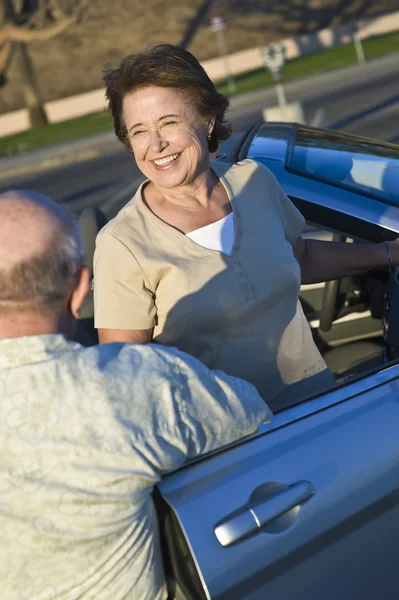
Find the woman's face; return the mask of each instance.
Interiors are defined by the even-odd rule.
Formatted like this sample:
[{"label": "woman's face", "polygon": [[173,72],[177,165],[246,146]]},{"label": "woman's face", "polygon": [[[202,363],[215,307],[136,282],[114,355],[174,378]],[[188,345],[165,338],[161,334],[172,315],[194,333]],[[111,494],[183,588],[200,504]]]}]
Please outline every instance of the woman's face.
[{"label": "woman's face", "polygon": [[209,167],[208,136],[213,127],[213,122],[205,123],[199,116],[194,107],[186,102],[179,93],[173,89],[151,86],[133,92],[125,96],[123,103],[123,114],[131,146],[138,166],[142,173],[156,185],[160,187],[169,188],[192,184],[197,176]]}]

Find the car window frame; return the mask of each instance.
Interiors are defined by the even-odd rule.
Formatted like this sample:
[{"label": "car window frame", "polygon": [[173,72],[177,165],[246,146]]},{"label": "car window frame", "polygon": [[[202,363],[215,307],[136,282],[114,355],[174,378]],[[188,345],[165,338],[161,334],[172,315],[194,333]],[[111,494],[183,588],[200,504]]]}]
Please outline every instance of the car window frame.
[{"label": "car window frame", "polygon": [[[313,415],[350,400],[362,394],[380,387],[394,380],[399,378],[399,357],[385,363],[381,366],[375,367],[357,376],[341,382],[335,387],[319,395],[306,396],[290,407],[281,410],[273,414],[272,420],[268,423],[260,426],[257,432],[217,449],[189,460],[177,470],[165,475],[161,479],[166,479],[178,472],[188,469],[193,465],[205,461],[239,446],[246,444],[261,436],[270,434],[277,430],[307,418]],[[399,401],[399,384],[398,386],[398,403]],[[374,381],[370,386],[370,378]]]}]

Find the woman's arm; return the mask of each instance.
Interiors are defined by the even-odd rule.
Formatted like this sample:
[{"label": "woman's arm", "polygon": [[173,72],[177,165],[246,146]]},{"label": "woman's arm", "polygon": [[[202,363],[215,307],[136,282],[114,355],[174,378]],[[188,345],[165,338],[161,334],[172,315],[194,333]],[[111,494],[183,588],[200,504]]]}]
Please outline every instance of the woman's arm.
[{"label": "woman's arm", "polygon": [[142,344],[149,343],[152,338],[153,329],[141,330],[129,330],[107,329],[98,329],[99,343],[120,342],[127,343]]},{"label": "woman's arm", "polygon": [[156,308],[154,300],[154,295],[134,254],[120,239],[116,237],[105,228],[97,236],[94,260],[94,300],[95,326],[98,331],[100,343],[117,342],[124,342],[142,344],[151,341],[153,328],[156,321]]},{"label": "woman's arm", "polygon": [[[385,242],[376,244],[371,243],[366,244],[335,242],[329,242],[299,238],[294,246],[294,254],[301,267],[302,283],[307,284],[323,282],[346,277],[379,267],[387,265],[387,257],[388,249]],[[391,261],[392,266],[399,264],[399,244],[397,240],[388,243],[391,250]]]}]

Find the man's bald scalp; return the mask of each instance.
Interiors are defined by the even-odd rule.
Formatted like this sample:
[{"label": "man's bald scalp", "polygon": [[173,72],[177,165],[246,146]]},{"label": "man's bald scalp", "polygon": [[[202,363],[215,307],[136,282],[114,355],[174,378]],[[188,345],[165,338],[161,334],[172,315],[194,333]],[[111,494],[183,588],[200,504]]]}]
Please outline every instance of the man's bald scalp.
[{"label": "man's bald scalp", "polygon": [[76,220],[49,198],[35,192],[11,190],[0,195],[0,310],[12,310],[22,304],[36,310],[47,309],[65,299],[73,285],[74,280],[83,263],[84,257],[83,247]]}]

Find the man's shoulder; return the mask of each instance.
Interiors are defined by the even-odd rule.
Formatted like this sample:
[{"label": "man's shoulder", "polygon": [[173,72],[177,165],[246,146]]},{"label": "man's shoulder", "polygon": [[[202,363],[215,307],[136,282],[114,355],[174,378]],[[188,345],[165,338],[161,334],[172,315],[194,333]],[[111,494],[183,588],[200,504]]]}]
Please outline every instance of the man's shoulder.
[{"label": "man's shoulder", "polygon": [[186,355],[178,349],[170,347],[166,347],[156,343],[144,344],[135,344],[119,342],[110,342],[112,343],[101,344],[89,347],[84,347],[80,345],[75,345],[75,350],[79,350],[80,360],[91,365],[97,364],[101,370],[108,373],[108,375],[112,375],[113,367],[119,374],[121,368],[126,367],[128,376],[131,377],[137,377],[141,373],[154,372],[162,375],[168,377],[169,374],[176,375],[179,370],[179,366],[188,361],[190,362],[190,357]]}]

